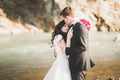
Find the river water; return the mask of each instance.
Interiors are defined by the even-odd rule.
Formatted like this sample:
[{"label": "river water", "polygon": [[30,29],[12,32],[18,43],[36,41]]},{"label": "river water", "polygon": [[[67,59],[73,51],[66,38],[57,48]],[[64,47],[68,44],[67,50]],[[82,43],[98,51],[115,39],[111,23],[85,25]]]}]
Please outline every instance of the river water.
[{"label": "river water", "polygon": [[[53,55],[53,47],[49,47],[51,46],[50,38],[51,40],[51,33],[40,33],[32,34],[26,33],[28,34],[1,34],[0,37],[0,80],[42,80],[44,76],[54,61],[55,59]],[[87,80],[104,80],[110,78],[118,79],[120,76],[120,68],[119,70],[120,64],[120,42],[115,42],[113,41],[116,35],[116,33],[114,32],[106,32],[108,33],[102,32],[90,32],[89,39],[89,54],[95,63],[96,65],[92,70],[88,71],[88,73]]]}]

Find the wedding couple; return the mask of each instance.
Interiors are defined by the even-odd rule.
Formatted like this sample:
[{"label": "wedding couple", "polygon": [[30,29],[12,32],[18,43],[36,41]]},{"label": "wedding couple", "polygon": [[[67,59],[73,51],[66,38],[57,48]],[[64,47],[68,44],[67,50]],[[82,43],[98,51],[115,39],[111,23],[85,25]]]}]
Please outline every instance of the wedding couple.
[{"label": "wedding couple", "polygon": [[87,27],[82,24],[79,20],[75,18],[71,7],[67,6],[62,10],[60,14],[63,18],[63,20],[59,22],[56,26],[54,31],[52,35],[52,40],[51,40],[53,44],[55,52],[56,59],[53,64],[49,71],[48,72],[45,76],[43,80],[86,80],[86,71],[94,66],[94,64],[90,58],[89,59],[88,48],[88,32]]}]

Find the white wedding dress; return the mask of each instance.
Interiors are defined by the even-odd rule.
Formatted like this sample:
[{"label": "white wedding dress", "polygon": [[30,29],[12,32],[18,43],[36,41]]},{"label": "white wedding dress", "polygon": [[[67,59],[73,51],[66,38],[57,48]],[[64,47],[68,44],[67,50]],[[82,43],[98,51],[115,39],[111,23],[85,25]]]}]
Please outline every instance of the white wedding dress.
[{"label": "white wedding dress", "polygon": [[[56,35],[54,41],[53,39],[53,44],[56,52],[57,54],[57,55],[56,59],[52,65],[52,67],[51,67],[46,75],[43,80],[71,80],[70,70],[69,69],[68,56],[65,55],[65,53],[63,53],[62,49],[60,47],[57,42],[61,40],[62,39],[62,35],[58,34],[60,35]],[[65,47],[65,42],[64,45]]]}]

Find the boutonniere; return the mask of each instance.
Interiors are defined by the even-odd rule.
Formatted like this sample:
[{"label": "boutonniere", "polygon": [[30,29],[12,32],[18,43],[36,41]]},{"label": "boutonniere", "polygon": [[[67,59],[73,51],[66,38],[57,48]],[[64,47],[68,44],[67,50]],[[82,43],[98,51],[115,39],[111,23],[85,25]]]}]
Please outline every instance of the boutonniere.
[{"label": "boutonniere", "polygon": [[90,31],[91,27],[91,26],[90,22],[85,19],[80,19],[80,22],[85,26],[86,26],[88,31]]}]

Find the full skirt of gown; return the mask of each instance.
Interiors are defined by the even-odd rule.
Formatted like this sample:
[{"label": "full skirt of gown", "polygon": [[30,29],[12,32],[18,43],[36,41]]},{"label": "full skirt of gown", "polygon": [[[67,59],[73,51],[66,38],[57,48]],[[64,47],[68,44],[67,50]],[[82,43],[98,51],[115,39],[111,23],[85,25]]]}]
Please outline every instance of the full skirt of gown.
[{"label": "full skirt of gown", "polygon": [[70,69],[69,71],[68,57],[59,57],[61,58],[57,58],[54,62],[46,75],[43,80],[71,80]]}]

